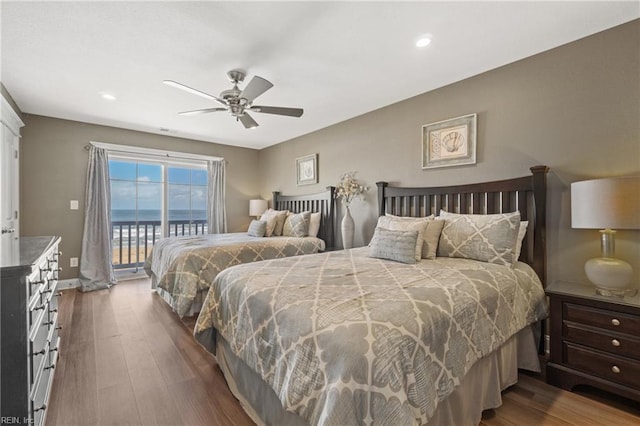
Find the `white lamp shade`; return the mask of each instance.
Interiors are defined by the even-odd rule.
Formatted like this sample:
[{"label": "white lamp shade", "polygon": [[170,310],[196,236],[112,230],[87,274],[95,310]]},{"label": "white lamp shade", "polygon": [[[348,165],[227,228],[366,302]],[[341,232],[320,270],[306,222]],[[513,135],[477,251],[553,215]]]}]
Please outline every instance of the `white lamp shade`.
[{"label": "white lamp shade", "polygon": [[266,200],[258,199],[252,199],[254,200],[250,200],[249,211],[249,215],[252,216],[256,216],[256,217],[261,215],[266,211],[268,207],[268,203]]},{"label": "white lamp shade", "polygon": [[571,204],[572,228],[601,229],[640,229],[640,176],[621,177],[598,179],[571,183]]}]

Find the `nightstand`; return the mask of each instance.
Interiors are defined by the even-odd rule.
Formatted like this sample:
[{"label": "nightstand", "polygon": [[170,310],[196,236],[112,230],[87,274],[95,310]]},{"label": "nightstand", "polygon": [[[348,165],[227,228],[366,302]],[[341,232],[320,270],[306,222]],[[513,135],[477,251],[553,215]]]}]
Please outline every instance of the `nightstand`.
[{"label": "nightstand", "polygon": [[640,402],[640,295],[622,298],[599,296],[592,285],[564,282],[557,282],[547,287],[546,292],[550,299],[550,355],[546,371],[547,382],[570,391],[575,385],[586,384]]}]

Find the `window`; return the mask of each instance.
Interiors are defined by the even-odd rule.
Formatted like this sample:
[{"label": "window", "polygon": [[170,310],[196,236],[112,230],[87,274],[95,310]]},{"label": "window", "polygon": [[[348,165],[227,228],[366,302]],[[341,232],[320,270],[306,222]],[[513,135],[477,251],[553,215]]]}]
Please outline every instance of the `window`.
[{"label": "window", "polygon": [[110,156],[109,166],[111,191],[111,221],[113,256],[112,262],[115,269],[138,268],[142,266],[154,243],[160,238],[166,236],[207,234],[207,195],[208,175],[205,165],[187,165],[149,160],[141,160],[119,156]]}]

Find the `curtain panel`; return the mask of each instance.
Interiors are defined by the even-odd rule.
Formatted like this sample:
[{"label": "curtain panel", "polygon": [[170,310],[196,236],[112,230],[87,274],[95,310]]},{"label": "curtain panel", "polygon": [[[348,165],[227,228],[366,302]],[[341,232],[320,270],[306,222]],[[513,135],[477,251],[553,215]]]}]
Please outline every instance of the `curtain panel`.
[{"label": "curtain panel", "polygon": [[212,234],[227,233],[226,201],[226,189],[225,166],[225,160],[208,161],[208,209],[208,232]]},{"label": "curtain panel", "polygon": [[111,205],[109,167],[107,150],[91,145],[89,151],[89,160],[87,174],[85,196],[85,212],[79,276],[82,292],[104,289],[109,287],[116,282],[112,265],[112,251],[110,230],[111,222]]}]

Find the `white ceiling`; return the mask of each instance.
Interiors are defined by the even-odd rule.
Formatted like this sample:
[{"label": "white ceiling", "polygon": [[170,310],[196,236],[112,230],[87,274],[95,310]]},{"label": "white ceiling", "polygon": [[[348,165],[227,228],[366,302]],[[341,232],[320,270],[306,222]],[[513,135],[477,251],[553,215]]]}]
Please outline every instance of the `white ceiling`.
[{"label": "white ceiling", "polygon": [[[1,2],[1,80],[23,112],[257,149],[270,146],[549,49],[640,17],[639,1],[612,2],[205,2]],[[275,84],[255,104],[305,108],[301,118],[251,113],[260,126],[248,131],[225,111],[194,116],[178,116],[179,111],[218,106],[213,102],[162,84],[168,78],[215,95],[231,87],[225,72],[235,68],[247,70],[248,79],[257,74]],[[431,33],[433,41],[427,48],[417,49],[414,41],[423,33]],[[115,95],[117,100],[108,102],[99,95],[102,91]]]}]

